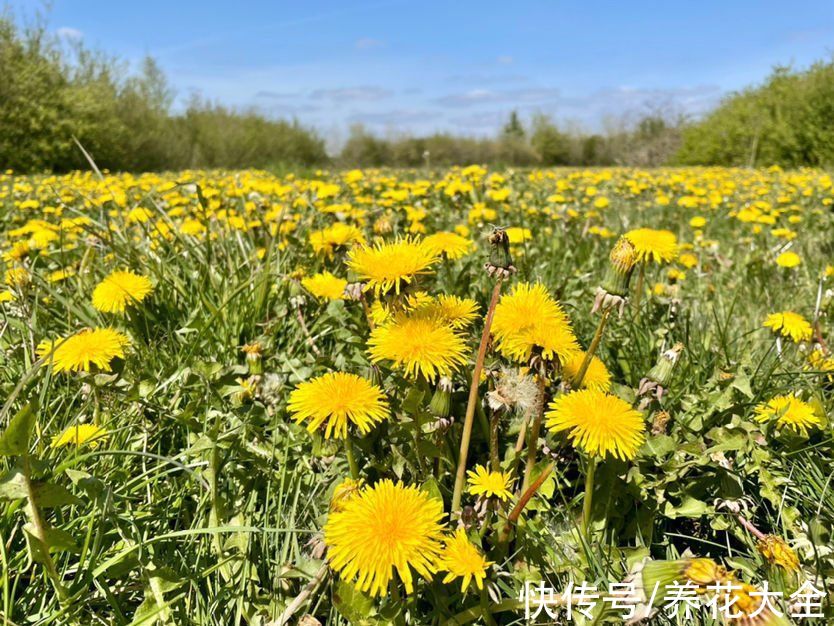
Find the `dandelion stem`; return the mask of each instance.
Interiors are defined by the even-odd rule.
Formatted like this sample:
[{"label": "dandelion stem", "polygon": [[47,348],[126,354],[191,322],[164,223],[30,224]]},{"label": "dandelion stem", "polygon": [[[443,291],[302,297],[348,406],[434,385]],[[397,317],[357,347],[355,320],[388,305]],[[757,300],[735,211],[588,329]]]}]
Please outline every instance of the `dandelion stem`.
[{"label": "dandelion stem", "polygon": [[492,412],[490,423],[490,428],[489,447],[491,471],[500,471],[500,458],[498,449],[499,445],[499,435],[500,411],[496,410]]},{"label": "dandelion stem", "polygon": [[538,440],[540,435],[545,403],[546,376],[541,373],[537,376],[538,390],[536,402],[536,413],[529,433],[529,437],[527,443],[527,456],[525,470],[521,490],[522,494],[527,489],[536,460],[536,454],[538,450]]},{"label": "dandelion stem", "polygon": [[30,511],[29,511],[36,539],[42,553],[42,562],[46,572],[62,604],[68,600],[69,595],[63,583],[50,553],[50,546],[45,523],[42,517],[33,483],[31,479],[31,466],[28,452],[22,456],[22,473]]},{"label": "dandelion stem", "polygon": [[345,438],[345,452],[350,472],[351,478],[355,480],[359,479],[359,470],[355,455],[353,440],[348,433]]},{"label": "dandelion stem", "polygon": [[585,493],[583,505],[582,532],[587,536],[590,523],[592,504],[597,458],[592,455],[588,461],[586,472],[585,489]]},{"label": "dandelion stem", "polygon": [[645,268],[645,263],[641,263],[639,269],[634,302],[634,307],[635,311],[638,310],[640,306],[644,288]]},{"label": "dandelion stem", "polygon": [[612,308],[610,307],[603,310],[602,314],[591,343],[586,353],[579,369],[571,384],[574,389],[580,388],[592,359],[598,348]]},{"label": "dandelion stem", "polygon": [[466,465],[476,405],[478,398],[478,386],[489,340],[490,332],[495,310],[502,286],[502,278],[499,277],[493,290],[492,295],[486,317],[474,368],[466,412],[463,427],[456,478],[454,487],[451,511],[453,516],[459,512],[466,471]]},{"label": "dandelion stem", "polygon": [[499,537],[499,543],[504,543],[508,540],[512,525],[516,523],[527,504],[532,497],[550,475],[555,467],[555,463],[551,461],[543,470],[526,490],[522,494],[514,507],[510,513]]}]

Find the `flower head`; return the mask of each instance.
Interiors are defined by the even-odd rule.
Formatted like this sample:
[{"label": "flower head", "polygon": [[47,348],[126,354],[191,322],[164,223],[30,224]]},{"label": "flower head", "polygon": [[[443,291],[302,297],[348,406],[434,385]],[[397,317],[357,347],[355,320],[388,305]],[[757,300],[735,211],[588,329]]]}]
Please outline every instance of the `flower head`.
[{"label": "flower head", "polygon": [[645,429],[642,413],[632,408],[630,404],[615,396],[593,389],[584,389],[557,396],[551,403],[547,416],[546,426],[552,431],[558,432],[567,430],[569,438],[574,445],[581,448],[590,455],[597,457],[604,457],[610,454],[625,461],[634,458],[645,437],[644,433]]},{"label": "flower head", "polygon": [[393,361],[395,367],[403,369],[409,377],[415,378],[421,375],[432,381],[437,375],[451,377],[453,370],[466,362],[464,341],[451,327],[448,323],[437,317],[401,314],[372,331],[368,344],[371,361],[375,363],[386,360]]},{"label": "flower head", "polygon": [[811,405],[791,395],[781,395],[773,398],[767,402],[759,404],[755,410],[755,420],[761,423],[777,420],[778,425],[788,427],[799,433],[806,435],[809,428],[821,427],[822,423]]},{"label": "flower head", "polygon": [[345,288],[348,284],[346,280],[338,277],[329,272],[322,272],[306,278],[301,281],[303,287],[314,296],[321,299],[338,300],[343,298]]},{"label": "flower head", "polygon": [[542,357],[547,360],[556,359],[562,363],[572,358],[579,348],[568,317],[557,302],[551,298],[544,286],[540,284],[518,283],[510,294],[504,296],[496,307],[492,329],[498,351],[508,357],[521,362],[528,361],[534,349],[541,350]]},{"label": "flower head", "polygon": [[330,511],[339,511],[344,509],[344,505],[352,498],[359,493],[364,486],[364,481],[361,479],[355,479],[347,477],[335,487],[330,504]]},{"label": "flower head", "polygon": [[308,421],[307,430],[312,433],[324,425],[324,438],[346,438],[349,423],[355,425],[362,435],[368,433],[374,425],[386,419],[389,415],[388,405],[380,389],[367,380],[354,374],[339,372],[332,372],[300,384],[291,394],[287,407],[297,423]]},{"label": "flower head", "polygon": [[776,535],[767,535],[757,543],[757,549],[765,558],[769,562],[780,567],[789,572],[799,572],[800,568],[799,560],[793,549],[789,546],[785,540]]},{"label": "flower head", "polygon": [[490,471],[482,465],[477,465],[474,469],[467,472],[470,493],[488,498],[496,497],[500,500],[508,500],[512,498],[510,487],[512,480],[511,476],[507,473],[495,471]]},{"label": "flower head", "polygon": [[431,273],[431,267],[438,262],[439,257],[435,251],[416,239],[404,238],[391,243],[379,242],[372,246],[361,246],[352,250],[347,261],[347,266],[368,283],[366,288],[373,289],[376,294],[385,293],[393,289],[399,294],[402,284],[410,284],[417,276]]},{"label": "flower head", "polygon": [[788,311],[769,314],[763,325],[766,327],[783,336],[788,337],[796,343],[810,340],[812,336],[812,328],[809,322],[802,316],[796,313]]},{"label": "flower head", "polygon": [[101,312],[123,314],[128,306],[142,302],[153,290],[152,284],[148,278],[127,270],[113,272],[98,284],[93,292],[92,299],[93,306]]},{"label": "flower head", "polygon": [[[603,362],[598,357],[593,356],[585,373],[582,381],[581,388],[593,389],[600,391],[609,391],[611,384],[611,375]],[[563,364],[563,377],[567,380],[574,380],[579,371],[585,356],[585,351],[579,351]]]},{"label": "flower head", "polygon": [[439,563],[439,568],[448,572],[444,578],[443,583],[448,583],[457,578],[462,578],[462,592],[466,591],[473,579],[478,589],[483,589],[483,581],[486,576],[487,569],[491,566],[492,562],[487,561],[481,552],[468,538],[464,529],[458,528],[454,535],[445,540],[444,548]]},{"label": "flower head", "polygon": [[775,263],[780,267],[790,269],[797,267],[802,263],[802,259],[797,253],[790,251],[786,251],[777,256]]},{"label": "flower head", "polygon": [[130,342],[129,338],[122,333],[111,328],[84,329],[69,337],[56,340],[46,340],[40,343],[37,349],[38,356],[44,359],[44,365],[52,363],[54,371],[58,372],[69,371],[89,371],[93,366],[102,371],[110,371],[111,361],[115,358],[124,358],[124,348],[128,346]]},{"label": "flower head", "polygon": [[107,434],[107,430],[99,426],[91,424],[78,424],[67,428],[59,435],[53,437],[50,445],[53,449],[69,445],[81,446],[87,444],[92,448],[96,448]]},{"label": "flower head", "polygon": [[653,262],[658,264],[669,263],[677,257],[678,251],[677,239],[672,231],[642,228],[628,231],[624,236],[633,244],[638,260],[645,262]]},{"label": "flower head", "polygon": [[311,245],[316,253],[332,256],[335,250],[342,248],[354,243],[363,244],[365,241],[363,232],[355,226],[349,225],[341,222],[337,222],[331,226],[321,230],[310,233],[309,238]]},{"label": "flower head", "polygon": [[445,254],[446,257],[452,260],[461,258],[470,252],[473,246],[471,240],[467,239],[456,233],[443,231],[435,233],[424,238],[423,242],[427,247],[438,255]]},{"label": "flower head", "polygon": [[328,547],[331,567],[344,579],[353,581],[357,589],[376,597],[385,593],[395,568],[407,591],[413,592],[412,569],[427,579],[436,571],[437,561],[442,551],[443,529],[442,519],[444,515],[442,502],[415,486],[406,486],[386,479],[371,487],[366,487],[343,503],[342,509],[331,513],[324,529],[324,541]]}]

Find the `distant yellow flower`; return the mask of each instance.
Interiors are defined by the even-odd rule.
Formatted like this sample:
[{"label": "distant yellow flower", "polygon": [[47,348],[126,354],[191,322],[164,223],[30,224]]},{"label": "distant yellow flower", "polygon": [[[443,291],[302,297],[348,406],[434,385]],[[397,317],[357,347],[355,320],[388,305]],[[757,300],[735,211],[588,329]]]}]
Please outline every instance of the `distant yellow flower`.
[{"label": "distant yellow flower", "polygon": [[[593,356],[586,371],[580,388],[594,389],[600,391],[609,391],[611,384],[611,376],[605,364],[597,357]],[[571,358],[563,364],[563,378],[567,380],[574,380],[578,373],[585,356],[585,351],[579,351]]]},{"label": "distant yellow flower", "polygon": [[23,267],[12,267],[5,272],[5,284],[11,287],[22,287],[28,284],[30,280],[30,275],[27,269]]},{"label": "distant yellow flower", "polygon": [[473,247],[471,240],[452,232],[439,232],[428,236],[422,241],[425,245],[436,254],[445,254],[447,258],[454,260],[461,258],[470,252]]},{"label": "distant yellow flower", "polygon": [[700,216],[696,216],[691,218],[689,222],[690,227],[697,229],[703,228],[707,222],[706,218]]},{"label": "distant yellow flower", "polygon": [[540,284],[518,283],[510,294],[503,296],[496,308],[492,328],[498,351],[508,357],[521,362],[528,361],[534,350],[540,350],[543,358],[548,360],[556,358],[563,363],[572,358],[579,348],[568,317],[557,302],[551,298],[545,287]]},{"label": "distant yellow flower", "polygon": [[466,362],[466,344],[447,322],[435,317],[415,316],[400,314],[372,331],[368,343],[369,352],[372,362],[376,363],[386,360],[393,361],[395,367],[404,370],[409,377],[416,378],[420,375],[432,381],[437,375],[451,377],[453,370]]},{"label": "distant yellow flower", "polygon": [[388,404],[381,390],[375,385],[363,378],[354,374],[339,372],[332,372],[299,384],[290,396],[287,408],[297,423],[308,421],[307,430],[312,433],[324,426],[324,438],[346,438],[348,426],[352,424],[363,434],[368,433],[374,425],[388,418],[389,414]]},{"label": "distant yellow flower", "polygon": [[755,420],[761,423],[769,422],[775,420],[781,426],[787,427],[806,436],[809,428],[819,428],[822,424],[820,418],[815,412],[811,405],[791,395],[779,395],[764,403],[760,403],[755,409]]},{"label": "distant yellow flower", "polygon": [[78,424],[67,428],[59,435],[53,437],[50,445],[53,449],[69,445],[81,446],[87,444],[92,448],[96,448],[107,434],[107,430],[99,426],[91,424]]},{"label": "distant yellow flower", "polygon": [[776,264],[781,267],[790,269],[799,266],[802,261],[801,257],[796,253],[791,251],[787,251],[780,254],[776,259]]},{"label": "distant yellow flower", "polygon": [[698,257],[691,253],[683,253],[678,257],[678,262],[686,268],[690,269],[698,265]]},{"label": "distant yellow flower", "polygon": [[98,310],[107,313],[124,313],[127,306],[142,302],[153,289],[152,283],[148,278],[129,271],[115,271],[98,284],[93,292],[92,299],[93,306]]},{"label": "distant yellow flower", "polygon": [[340,222],[337,222],[331,226],[321,230],[310,233],[309,240],[315,252],[327,256],[331,256],[337,249],[346,247],[352,244],[364,244],[365,240],[363,232],[357,227]]},{"label": "distant yellow flower", "polygon": [[325,271],[303,279],[301,282],[302,286],[314,296],[321,299],[338,300],[343,298],[345,288],[348,284],[346,280],[338,277],[329,272]]},{"label": "distant yellow flower", "polygon": [[482,465],[477,465],[474,469],[467,471],[469,487],[469,492],[475,495],[490,498],[494,497],[500,500],[508,500],[512,498],[512,493],[510,490],[512,479],[509,474],[496,471],[490,471]]},{"label": "distant yellow flower", "polygon": [[428,580],[437,570],[437,562],[442,552],[444,504],[419,488],[384,480],[371,487],[367,487],[343,503],[342,509],[331,513],[324,528],[324,541],[327,546],[331,566],[344,580],[353,581],[356,588],[375,597],[386,593],[395,568],[408,593],[412,593],[414,588],[412,569]]},{"label": "distant yellow flower", "polygon": [[418,276],[432,273],[431,267],[437,263],[439,258],[436,252],[417,239],[404,238],[392,243],[378,242],[373,246],[361,246],[352,250],[346,263],[360,278],[367,281],[367,289],[373,289],[376,294],[385,293],[393,289],[399,294],[402,284],[409,284]]},{"label": "distant yellow flower", "polygon": [[38,356],[44,359],[44,365],[47,366],[51,363],[55,372],[72,371],[90,371],[93,366],[102,371],[110,371],[113,358],[124,358],[124,350],[130,343],[129,338],[122,333],[111,328],[84,329],[68,338],[53,340],[47,340],[40,343],[37,349]]},{"label": "distant yellow flower", "polygon": [[810,340],[813,333],[810,323],[802,316],[796,313],[788,311],[769,314],[762,326],[772,329],[776,333],[789,338],[796,343]]},{"label": "distant yellow flower", "polygon": [[556,397],[550,404],[546,422],[547,428],[554,432],[568,431],[568,437],[574,445],[582,449],[591,456],[602,458],[609,454],[624,460],[633,459],[645,438],[645,426],[642,413],[632,408],[630,404],[617,397],[597,390],[588,389],[570,392]]},{"label": "distant yellow flower", "polygon": [[483,583],[488,569],[493,563],[486,560],[482,553],[469,539],[464,529],[458,528],[453,536],[446,539],[443,551],[439,563],[439,568],[448,572],[443,580],[444,585],[458,578],[463,578],[461,591],[465,592],[473,579],[478,589],[483,589]]},{"label": "distant yellow flower", "polygon": [[653,262],[659,264],[672,262],[677,256],[678,252],[677,239],[671,231],[640,228],[628,232],[624,235],[633,245],[638,259],[644,262]]}]

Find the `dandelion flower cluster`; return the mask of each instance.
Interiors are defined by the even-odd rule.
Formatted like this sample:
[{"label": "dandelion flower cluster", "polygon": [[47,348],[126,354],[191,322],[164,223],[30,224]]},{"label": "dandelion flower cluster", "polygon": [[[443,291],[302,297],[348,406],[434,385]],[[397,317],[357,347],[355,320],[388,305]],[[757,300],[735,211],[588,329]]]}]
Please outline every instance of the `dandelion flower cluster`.
[{"label": "dandelion flower cluster", "polygon": [[52,364],[54,372],[89,371],[94,367],[102,371],[110,371],[112,360],[116,358],[124,358],[124,349],[129,345],[130,341],[128,337],[122,333],[111,328],[84,329],[70,337],[54,340],[47,340],[40,343],[37,349],[38,356],[44,359],[44,365]]},{"label": "dandelion flower cluster", "polygon": [[153,286],[150,280],[146,277],[127,270],[119,270],[112,273],[99,283],[93,291],[92,300],[93,306],[101,312],[123,314],[128,306],[140,303],[152,292]]},{"label": "dandelion flower cluster", "polygon": [[365,379],[354,374],[339,372],[332,372],[300,384],[291,394],[287,407],[297,423],[308,421],[307,430],[312,433],[324,426],[324,438],[346,438],[349,425],[355,425],[361,434],[369,432],[374,425],[386,419],[389,415],[388,405],[380,389]]},{"label": "dandelion flower cluster", "polygon": [[371,487],[366,487],[344,502],[341,509],[331,513],[324,528],[324,541],[327,546],[331,567],[345,580],[353,581],[356,588],[373,596],[379,596],[386,592],[395,568],[407,592],[412,593],[414,587],[412,569],[425,578],[429,578],[437,569],[437,563],[443,549],[443,503],[415,486],[406,486],[386,479]]},{"label": "dandelion flower cluster", "polygon": [[809,322],[802,316],[796,313],[788,311],[769,314],[762,326],[772,329],[776,333],[789,338],[796,343],[810,340],[812,336],[812,328]]},{"label": "dandelion flower cluster", "polygon": [[509,295],[504,296],[496,307],[492,329],[498,351],[509,358],[522,362],[528,361],[534,349],[541,350],[542,357],[548,360],[555,359],[562,363],[571,359],[580,349],[574,334],[568,317],[557,302],[551,298],[544,286],[540,284],[519,283]]},{"label": "dandelion flower cluster", "polygon": [[595,389],[584,389],[557,396],[549,405],[550,409],[546,416],[546,426],[553,432],[568,431],[568,436],[574,445],[582,449],[591,456],[603,458],[609,454],[620,459],[627,460],[633,459],[645,438],[645,428],[642,413],[620,398]]}]

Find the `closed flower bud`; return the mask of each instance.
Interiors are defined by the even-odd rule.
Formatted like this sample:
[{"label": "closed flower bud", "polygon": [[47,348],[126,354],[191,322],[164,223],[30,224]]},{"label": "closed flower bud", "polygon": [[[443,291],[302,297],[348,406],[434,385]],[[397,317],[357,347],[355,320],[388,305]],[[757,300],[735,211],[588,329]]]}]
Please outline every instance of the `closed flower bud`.
[{"label": "closed flower bud", "polygon": [[452,384],[450,379],[445,377],[441,377],[433,396],[430,402],[429,409],[432,414],[439,418],[444,418],[448,417],[450,413]]}]

